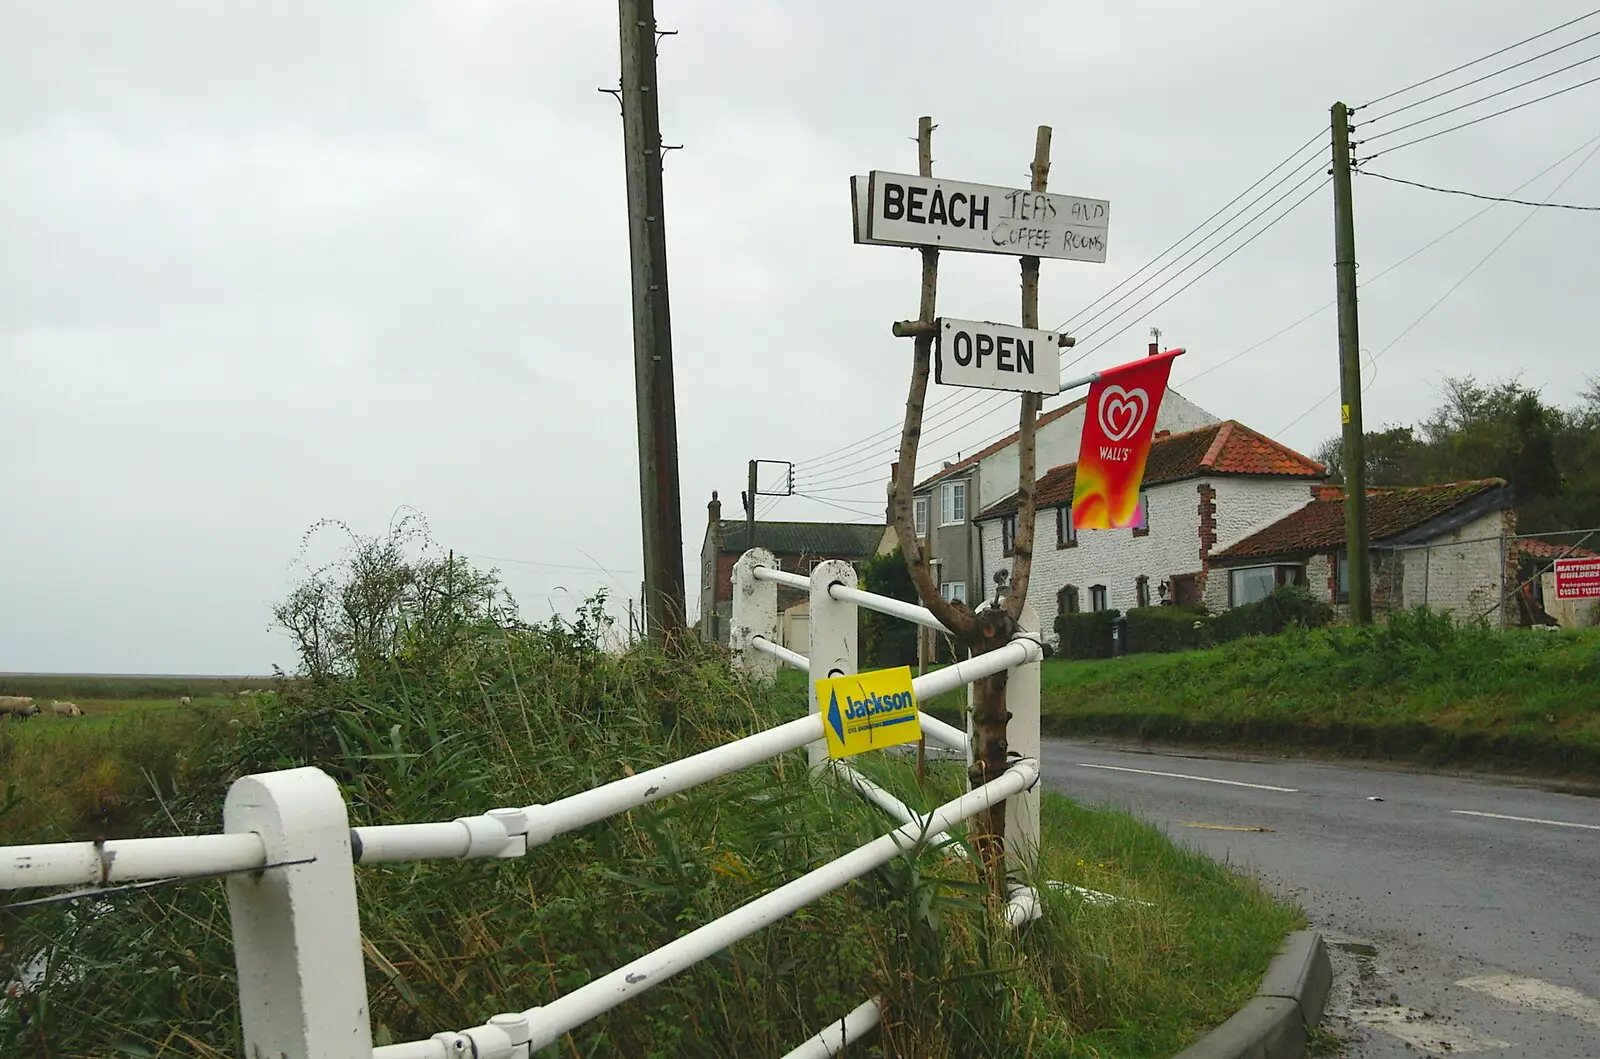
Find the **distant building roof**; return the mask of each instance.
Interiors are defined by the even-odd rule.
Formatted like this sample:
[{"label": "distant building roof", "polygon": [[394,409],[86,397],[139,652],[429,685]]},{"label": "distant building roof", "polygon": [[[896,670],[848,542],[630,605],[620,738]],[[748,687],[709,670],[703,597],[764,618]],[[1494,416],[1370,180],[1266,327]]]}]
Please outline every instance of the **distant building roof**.
[{"label": "distant building roof", "polygon": [[[1504,479],[1493,478],[1440,485],[1369,489],[1367,493],[1368,540],[1378,542],[1399,538],[1474,501],[1481,501],[1486,511],[1510,506],[1510,494]],[[1322,488],[1315,500],[1274,523],[1212,556],[1216,560],[1286,556],[1341,550],[1345,544],[1345,491],[1333,486]]]},{"label": "distant building roof", "polygon": [[[1021,431],[1014,432],[965,458],[953,463],[920,482],[913,491],[918,493],[945,478],[956,475],[974,466],[986,458],[1017,442]],[[1036,428],[1044,426],[1057,420],[1084,404],[1087,398],[1080,398],[1054,410],[1041,414],[1036,421]]]},{"label": "distant building roof", "polygon": [[[1155,439],[1151,446],[1143,479],[1146,486],[1204,475],[1237,475],[1318,479],[1326,476],[1325,466],[1231,419],[1194,430]],[[1037,481],[1036,508],[1042,509],[1071,503],[1075,486],[1076,462],[1053,468]],[[1017,504],[1015,493],[981,512],[979,519],[995,518],[1015,512]]]},{"label": "distant building roof", "polygon": [[[755,543],[781,556],[807,556],[825,558],[860,559],[873,557],[877,552],[886,532],[886,524],[756,521]],[[723,520],[720,524],[722,553],[744,553],[750,546],[746,541],[746,523],[742,520]]]},{"label": "distant building roof", "polygon": [[1554,559],[1569,557],[1591,557],[1600,554],[1588,548],[1555,542],[1529,538],[1518,538],[1514,543],[1515,550],[1535,558]]}]

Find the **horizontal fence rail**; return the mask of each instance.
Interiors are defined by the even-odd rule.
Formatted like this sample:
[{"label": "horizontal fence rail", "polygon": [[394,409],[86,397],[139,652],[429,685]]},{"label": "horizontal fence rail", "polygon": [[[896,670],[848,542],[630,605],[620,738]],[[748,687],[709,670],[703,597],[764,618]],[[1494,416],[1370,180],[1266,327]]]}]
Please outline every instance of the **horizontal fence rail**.
[{"label": "horizontal fence rail", "polygon": [[[1038,761],[1028,758],[1014,763],[1000,777],[938,807],[922,822],[907,823],[685,935],[541,1007],[499,1017],[503,1028],[525,1019],[529,1051],[536,1051],[577,1027],[902,854],[918,850],[930,833],[944,830],[1035,784],[1039,773]],[[373,1049],[374,1059],[453,1059],[475,1055],[477,1059],[514,1059],[512,1039],[490,1036],[502,1032],[491,1024],[419,1041]]]},{"label": "horizontal fence rail", "polygon": [[751,642],[753,647],[770,655],[804,672],[809,672],[810,665],[807,657],[780,645],[762,636],[753,636]]},{"label": "horizontal fence rail", "polygon": [[882,1010],[880,1002],[876,998],[868,1000],[785,1055],[782,1059],[827,1059],[843,1053],[846,1046],[859,1040],[878,1025],[881,1020]]},{"label": "horizontal fence rail", "polygon": [[[689,757],[652,768],[549,804],[497,810],[455,821],[363,826],[350,829],[353,861],[361,864],[436,859],[517,856],[564,833],[653,802],[807,745],[823,736],[821,717],[809,715]],[[123,840],[0,847],[0,890],[30,887],[84,885],[199,876],[264,868],[268,863],[261,838],[254,834],[216,834]]]},{"label": "horizontal fence rail", "polygon": [[[827,585],[828,596],[837,601],[851,603],[859,607],[912,622],[947,634],[951,631],[927,608],[913,603],[865,591],[839,583]],[[767,566],[756,566],[753,572],[754,578],[807,591],[812,589],[811,578]]]},{"label": "horizontal fence rail", "polygon": [[256,834],[212,834],[206,835],[11,846],[0,847],[0,890],[40,887],[103,885],[195,876],[205,876],[264,868],[268,862],[263,840]]}]

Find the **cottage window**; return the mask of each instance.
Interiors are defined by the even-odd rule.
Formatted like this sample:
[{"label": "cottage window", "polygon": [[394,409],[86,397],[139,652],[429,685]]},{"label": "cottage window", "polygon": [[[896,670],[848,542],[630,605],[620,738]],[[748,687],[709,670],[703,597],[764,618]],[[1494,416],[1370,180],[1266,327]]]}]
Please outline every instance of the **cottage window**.
[{"label": "cottage window", "polygon": [[925,495],[913,498],[913,512],[914,534],[919,540],[927,537],[928,531],[929,498]]},{"label": "cottage window", "polygon": [[965,481],[945,483],[941,489],[941,526],[959,525],[966,522],[967,485]]},{"label": "cottage window", "polygon": [[941,585],[941,595],[948,602],[966,602],[965,582],[947,582]]},{"label": "cottage window", "polygon": [[1281,585],[1303,584],[1305,571],[1298,565],[1277,565],[1243,568],[1230,571],[1230,606],[1239,606],[1265,598]]},{"label": "cottage window", "polygon": [[1348,559],[1347,554],[1340,554],[1337,559],[1336,584],[1336,602],[1346,603],[1349,601],[1349,582]]},{"label": "cottage window", "polygon": [[1268,566],[1234,569],[1230,573],[1230,605],[1235,607],[1256,602],[1271,595],[1277,584],[1275,567]]},{"label": "cottage window", "polygon": [[1131,534],[1136,537],[1148,536],[1150,531],[1150,518],[1149,495],[1147,491],[1141,491],[1136,511],[1136,520]]},{"label": "cottage window", "polygon": [[1017,514],[1012,514],[1002,518],[1001,522],[1003,554],[1009,556],[1013,555],[1017,531]]},{"label": "cottage window", "polygon": [[1136,579],[1136,607],[1146,607],[1150,606],[1149,578],[1144,575],[1139,575]]},{"label": "cottage window", "polygon": [[1071,585],[1067,585],[1057,592],[1058,614],[1078,613],[1080,609],[1079,592],[1078,587]]},{"label": "cottage window", "polygon": [[1057,548],[1075,547],[1078,542],[1077,532],[1072,523],[1071,507],[1056,508],[1057,536]]},{"label": "cottage window", "polygon": [[1090,610],[1097,612],[1108,610],[1107,591],[1105,585],[1095,585],[1090,587]]}]

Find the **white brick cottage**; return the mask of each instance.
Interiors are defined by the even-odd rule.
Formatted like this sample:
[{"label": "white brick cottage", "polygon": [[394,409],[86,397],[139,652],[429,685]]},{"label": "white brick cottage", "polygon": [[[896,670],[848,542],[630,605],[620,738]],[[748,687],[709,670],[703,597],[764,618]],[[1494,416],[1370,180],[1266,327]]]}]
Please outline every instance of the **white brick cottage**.
[{"label": "white brick cottage", "polygon": [[[1369,489],[1368,496],[1369,569],[1374,610],[1407,609],[1423,604],[1469,622],[1485,617],[1494,622],[1522,623],[1518,613],[1502,613],[1502,600],[1517,584],[1516,522],[1511,490],[1503,479],[1483,479],[1442,485]],[[1240,601],[1229,597],[1230,587],[1279,583],[1288,578],[1300,580],[1317,596],[1340,607],[1348,602],[1343,489],[1323,486],[1313,500],[1278,521],[1214,553],[1211,558],[1212,577],[1208,581],[1204,600],[1214,612]]]},{"label": "white brick cottage", "polygon": [[[1164,597],[1179,603],[1209,601],[1208,574],[1213,553],[1269,525],[1311,502],[1327,471],[1320,464],[1230,419],[1198,429],[1155,438],[1146,467],[1143,496],[1144,528],[1073,532],[1069,518],[1077,464],[1056,466],[1039,479],[1031,597],[1042,616],[1080,610],[1127,609],[1159,603]],[[985,510],[978,518],[986,586],[994,570],[1009,566],[1010,544],[1015,532],[1015,494]]]},{"label": "white brick cottage", "polygon": [[[914,490],[913,511],[915,529],[936,569],[936,579],[945,597],[977,601],[991,584],[984,575],[995,568],[982,558],[976,521],[985,506],[1016,493],[1019,461],[1018,433],[1014,432],[965,458],[948,464],[919,483]],[[1086,399],[1080,398],[1040,415],[1036,429],[1036,467],[1049,467],[1076,460],[1084,421]],[[1169,388],[1158,411],[1155,429],[1176,433],[1218,423],[1218,418]]]}]

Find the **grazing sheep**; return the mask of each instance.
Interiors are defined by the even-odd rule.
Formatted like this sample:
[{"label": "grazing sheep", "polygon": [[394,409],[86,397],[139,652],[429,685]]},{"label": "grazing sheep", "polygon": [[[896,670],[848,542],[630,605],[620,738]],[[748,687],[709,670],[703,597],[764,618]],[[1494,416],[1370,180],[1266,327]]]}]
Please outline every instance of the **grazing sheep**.
[{"label": "grazing sheep", "polygon": [[190,706],[192,701],[190,696],[186,695],[180,698],[179,703],[180,705],[185,707]]},{"label": "grazing sheep", "polygon": [[0,716],[13,715],[20,719],[40,714],[40,709],[31,697],[25,696],[0,696]]},{"label": "grazing sheep", "polygon": [[51,701],[51,712],[58,717],[83,717],[83,711],[77,704],[70,702]]}]

